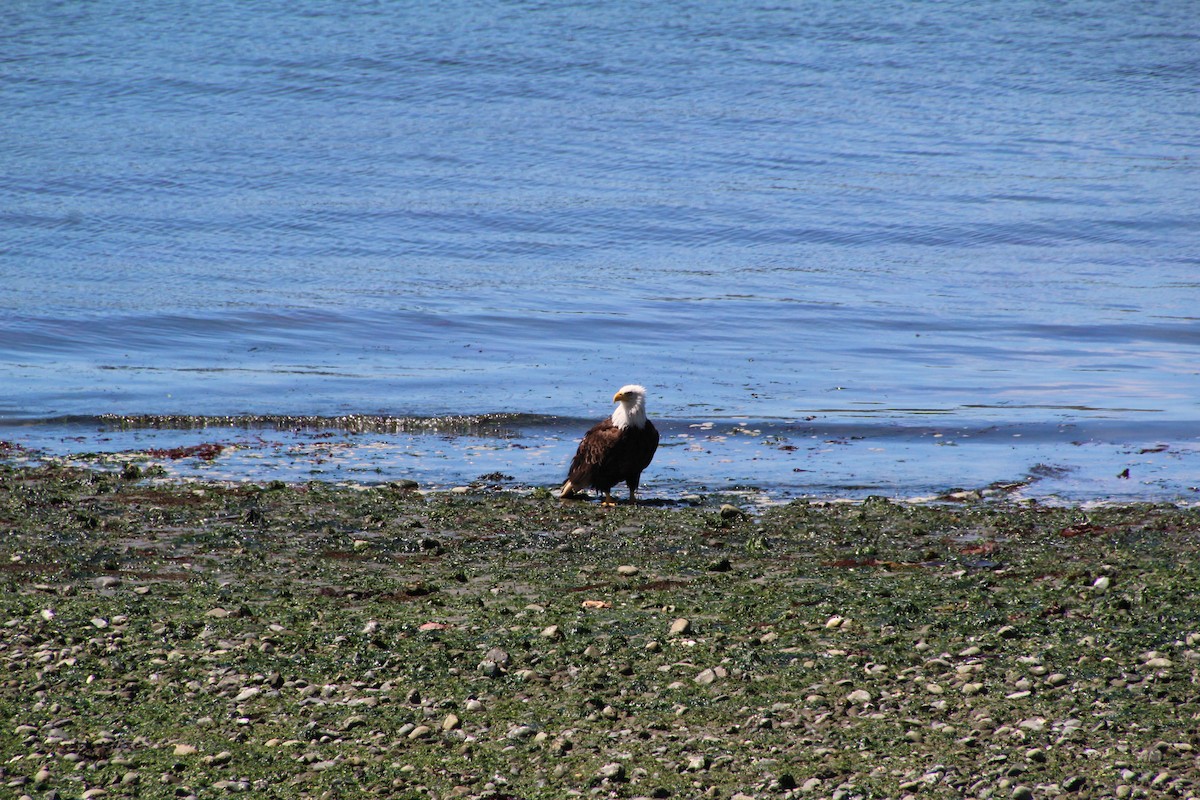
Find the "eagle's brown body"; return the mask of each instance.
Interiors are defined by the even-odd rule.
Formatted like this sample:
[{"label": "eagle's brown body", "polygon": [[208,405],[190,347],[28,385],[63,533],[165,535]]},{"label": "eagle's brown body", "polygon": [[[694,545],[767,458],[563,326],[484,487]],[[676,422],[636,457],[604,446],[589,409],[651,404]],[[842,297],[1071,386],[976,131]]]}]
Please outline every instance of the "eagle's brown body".
[{"label": "eagle's brown body", "polygon": [[616,484],[624,483],[629,487],[630,502],[635,502],[641,474],[652,461],[659,443],[659,433],[644,413],[644,388],[631,386],[623,388],[615,397],[622,405],[614,415],[594,425],[583,438],[572,461],[567,478],[561,493],[564,498],[590,487],[603,492],[606,502],[612,502],[611,491]]}]

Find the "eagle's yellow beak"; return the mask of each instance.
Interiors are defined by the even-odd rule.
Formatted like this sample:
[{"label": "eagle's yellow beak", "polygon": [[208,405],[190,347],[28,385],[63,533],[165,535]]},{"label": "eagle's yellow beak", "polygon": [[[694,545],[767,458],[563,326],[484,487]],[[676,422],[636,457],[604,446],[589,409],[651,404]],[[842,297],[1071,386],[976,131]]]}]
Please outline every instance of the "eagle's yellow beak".
[{"label": "eagle's yellow beak", "polygon": [[613,402],[619,402],[625,400],[628,396],[620,391],[613,396]]}]

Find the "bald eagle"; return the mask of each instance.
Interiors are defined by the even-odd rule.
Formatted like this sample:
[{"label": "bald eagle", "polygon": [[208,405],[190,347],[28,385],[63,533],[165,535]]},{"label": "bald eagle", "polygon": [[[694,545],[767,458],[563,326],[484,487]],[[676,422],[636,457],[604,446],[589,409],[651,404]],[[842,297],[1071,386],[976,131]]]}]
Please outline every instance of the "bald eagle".
[{"label": "bald eagle", "polygon": [[636,503],[636,495],[642,471],[651,463],[659,442],[659,433],[645,415],[645,388],[638,385],[626,385],[616,392],[612,400],[619,404],[611,416],[593,426],[583,438],[572,461],[567,479],[559,495],[564,498],[592,486],[604,493],[604,504],[614,504],[610,490],[621,481],[628,485],[630,503]]}]

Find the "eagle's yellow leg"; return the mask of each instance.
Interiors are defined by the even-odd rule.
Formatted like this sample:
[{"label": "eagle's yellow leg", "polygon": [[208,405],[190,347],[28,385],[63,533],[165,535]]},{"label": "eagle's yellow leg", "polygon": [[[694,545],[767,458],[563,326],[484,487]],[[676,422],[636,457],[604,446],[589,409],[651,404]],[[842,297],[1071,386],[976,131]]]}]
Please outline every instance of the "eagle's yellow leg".
[{"label": "eagle's yellow leg", "polygon": [[604,497],[601,502],[601,506],[615,506],[619,503],[611,496],[611,491],[605,493]]}]

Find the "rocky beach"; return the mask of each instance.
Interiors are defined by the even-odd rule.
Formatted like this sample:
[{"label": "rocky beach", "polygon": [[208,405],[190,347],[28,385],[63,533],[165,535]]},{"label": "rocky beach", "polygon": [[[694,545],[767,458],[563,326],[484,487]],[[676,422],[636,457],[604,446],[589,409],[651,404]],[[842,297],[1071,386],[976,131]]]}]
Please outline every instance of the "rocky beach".
[{"label": "rocky beach", "polygon": [[559,501],[543,489],[517,491],[480,484],[431,493],[408,481],[368,487],[320,483],[226,483],[153,477],[132,463],[120,472],[50,465],[0,467],[2,574],[0,784],[11,797],[546,798],[892,798],[1193,797],[1200,793],[1200,568],[1196,563],[1200,510],[1161,504],[1079,507],[1007,500],[922,503],[797,501],[761,509],[740,508],[732,497],[700,495],[634,507]]}]

